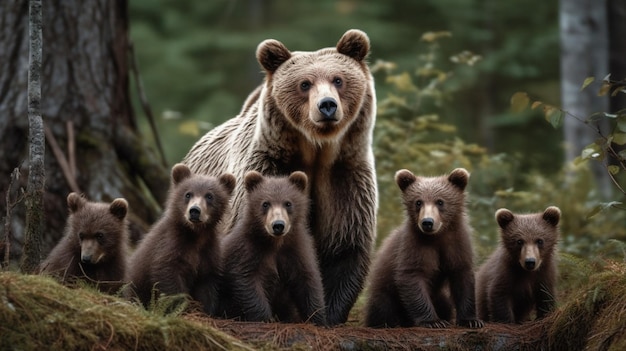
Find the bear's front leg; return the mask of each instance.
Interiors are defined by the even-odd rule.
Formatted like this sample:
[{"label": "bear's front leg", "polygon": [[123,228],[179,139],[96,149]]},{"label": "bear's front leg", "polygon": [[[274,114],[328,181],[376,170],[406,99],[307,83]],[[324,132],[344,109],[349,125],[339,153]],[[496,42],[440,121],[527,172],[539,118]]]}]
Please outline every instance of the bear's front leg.
[{"label": "bear's front leg", "polygon": [[480,328],[484,327],[484,322],[476,317],[475,290],[475,281],[474,272],[470,269],[464,269],[451,274],[449,283],[452,296],[455,304],[457,315],[457,325],[472,328]]},{"label": "bear's front leg", "polygon": [[435,308],[430,295],[430,289],[428,286],[428,279],[422,276],[410,275],[405,275],[401,274],[397,279],[398,291],[401,302],[409,317],[415,326],[431,328],[445,328],[451,324],[437,315]]}]

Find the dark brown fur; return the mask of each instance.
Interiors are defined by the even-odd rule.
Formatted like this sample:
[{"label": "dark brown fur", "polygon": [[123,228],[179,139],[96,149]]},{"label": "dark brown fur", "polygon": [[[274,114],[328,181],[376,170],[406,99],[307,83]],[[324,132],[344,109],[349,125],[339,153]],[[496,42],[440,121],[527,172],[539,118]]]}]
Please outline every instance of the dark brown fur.
[{"label": "dark brown fur", "polygon": [[456,324],[479,329],[483,324],[475,315],[473,259],[471,240],[471,230],[466,213],[464,190],[468,182],[469,174],[465,169],[455,169],[448,176],[432,177],[417,177],[407,170],[397,171],[395,179],[401,190],[408,218],[386,238],[375,259],[370,277],[369,296],[365,306],[366,325],[372,327],[401,327],[421,326],[439,328],[447,326],[452,319],[454,306],[456,310]]},{"label": "dark brown fur", "polygon": [[125,273],[128,250],[128,224],[126,220],[129,205],[125,199],[119,198],[110,203],[102,203],[90,202],[76,193],[70,193],[67,198],[69,213],[64,236],[40,265],[40,273],[49,274],[59,277],[62,282],[69,282],[76,278],[96,283],[101,291],[112,292],[121,287]]},{"label": "dark brown fur", "polygon": [[[233,172],[238,179],[242,179],[247,171],[254,170],[266,176],[286,176],[295,171],[305,171],[309,184],[307,191],[311,204],[308,216],[322,275],[329,323],[333,325],[346,322],[349,312],[361,291],[368,271],[376,224],[377,189],[372,148],[372,135],[375,119],[376,105],[374,83],[366,62],[370,47],[369,39],[364,32],[349,29],[340,39],[334,48],[325,48],[314,52],[290,51],[278,40],[266,40],[257,47],[257,59],[266,74],[265,82],[248,97],[239,115],[210,131],[197,142],[184,159],[193,171],[202,174],[218,175],[225,172]],[[231,215],[227,221],[229,228],[233,226],[244,211],[246,192],[241,183],[235,190]],[[322,102],[336,101],[336,111],[325,116]]]},{"label": "dark brown fur", "polygon": [[501,209],[496,212],[496,219],[500,229],[501,241],[499,246],[478,271],[476,290],[478,316],[487,321],[507,323],[521,323],[530,319],[532,313],[535,309],[537,318],[542,318],[555,307],[555,285],[557,277],[556,248],[559,233],[558,226],[561,214],[557,207],[551,206],[542,213],[526,214],[514,214],[506,209]]},{"label": "dark brown fur", "polygon": [[225,313],[228,318],[239,318],[250,321],[269,321],[275,319],[286,322],[296,322],[309,321],[319,325],[326,325],[326,319],[322,283],[315,255],[314,244],[306,225],[309,202],[304,192],[307,185],[307,176],[301,172],[294,172],[288,177],[275,178],[263,177],[259,172],[248,172],[245,178],[245,185],[248,192],[247,207],[241,218],[232,231],[224,240],[224,287],[223,294]]},{"label": "dark brown fur", "polygon": [[235,185],[235,177],[229,174],[225,174],[217,178],[192,174],[188,167],[178,163],[172,169],[172,183],[163,215],[146,235],[131,258],[128,271],[128,280],[131,284],[127,295],[138,297],[145,307],[150,303],[154,288],[160,293],[169,295],[180,294],[187,294],[203,304],[204,310],[209,314],[214,314],[217,306],[221,258],[219,243],[219,234],[216,228],[228,206],[231,193]]}]

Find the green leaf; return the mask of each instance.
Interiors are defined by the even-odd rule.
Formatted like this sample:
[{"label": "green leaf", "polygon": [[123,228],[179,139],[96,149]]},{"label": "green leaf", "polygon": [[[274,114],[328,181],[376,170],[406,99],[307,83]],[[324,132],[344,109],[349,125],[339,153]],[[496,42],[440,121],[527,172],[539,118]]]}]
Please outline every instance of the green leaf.
[{"label": "green leaf", "polygon": [[529,103],[529,98],[526,92],[516,92],[511,98],[510,103],[511,101],[511,108],[512,112],[521,112],[525,110]]},{"label": "green leaf", "polygon": [[622,151],[618,152],[618,157],[622,160],[626,160],[626,150],[620,150]]},{"label": "green leaf", "polygon": [[603,96],[607,94],[610,90],[611,89],[611,85],[608,81],[604,80],[599,90],[598,95],[599,96]]},{"label": "green leaf", "polygon": [[544,103],[540,102],[542,101],[534,101],[531,106],[531,110],[532,108],[533,110]]},{"label": "green leaf", "polygon": [[550,123],[555,129],[559,127],[562,123],[564,114],[560,111],[557,112],[559,113],[552,113],[549,118],[549,121]]},{"label": "green leaf", "polygon": [[622,132],[626,132],[626,115],[621,115],[618,117],[617,124],[617,129]]},{"label": "green leaf", "polygon": [[615,175],[619,173],[620,169],[620,167],[616,165],[609,165],[607,168],[608,172],[612,175]]},{"label": "green leaf", "polygon": [[581,87],[580,91],[584,90],[585,88],[595,80],[595,77],[587,77],[584,81],[582,86]]},{"label": "green leaf", "polygon": [[613,134],[613,138],[612,142],[617,144],[620,145],[625,145],[626,143],[626,133],[622,132],[616,132]]},{"label": "green leaf", "polygon": [[585,219],[589,219],[593,217],[599,213],[611,207],[617,206],[621,206],[622,202],[617,201],[613,201],[605,203],[601,203],[593,207],[588,213]]}]

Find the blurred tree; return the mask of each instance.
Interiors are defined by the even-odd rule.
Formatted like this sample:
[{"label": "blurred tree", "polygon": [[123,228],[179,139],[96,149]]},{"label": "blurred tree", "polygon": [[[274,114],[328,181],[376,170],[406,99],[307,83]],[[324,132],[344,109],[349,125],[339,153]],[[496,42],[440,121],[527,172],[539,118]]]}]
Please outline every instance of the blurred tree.
[{"label": "blurred tree", "polygon": [[[46,254],[55,242],[61,237],[67,214],[66,197],[70,191],[81,191],[94,201],[109,201],[117,197],[124,197],[130,202],[131,218],[138,232],[154,221],[160,212],[159,204],[163,203],[169,183],[167,170],[142,142],[132,110],[129,94],[128,55],[128,14],[126,1],[67,1],[43,1],[43,53],[41,110],[45,126],[47,143],[45,160],[46,176],[46,189],[44,200],[46,234],[42,251]],[[0,75],[0,175],[1,199],[15,199],[14,190],[9,188],[13,168],[20,168],[22,174],[27,174],[28,127],[27,110],[28,26],[28,0],[23,0],[0,1],[0,62],[4,63]],[[20,254],[24,228],[23,208],[18,206],[12,216],[10,226],[13,238],[11,253],[14,257]],[[1,201],[0,209],[4,215],[11,204]],[[26,177],[20,177],[18,186],[24,187]],[[6,231],[0,238],[5,239]]]}]

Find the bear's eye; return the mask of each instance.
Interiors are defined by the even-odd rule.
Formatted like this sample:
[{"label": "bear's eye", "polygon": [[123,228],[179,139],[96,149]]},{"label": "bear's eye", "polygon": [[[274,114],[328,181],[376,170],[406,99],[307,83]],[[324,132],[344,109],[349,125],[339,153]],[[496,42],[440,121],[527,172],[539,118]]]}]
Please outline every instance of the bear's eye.
[{"label": "bear's eye", "polygon": [[190,199],[192,196],[193,195],[189,192],[185,194],[185,199]]},{"label": "bear's eye", "polygon": [[103,239],[104,235],[102,232],[97,232],[95,236],[96,238],[96,239],[100,240]]},{"label": "bear's eye", "polygon": [[437,206],[441,206],[440,207],[444,205],[444,201],[442,200],[437,200],[436,202]]},{"label": "bear's eye", "polygon": [[544,244],[544,243],[543,239],[539,239],[535,242],[538,243],[536,244],[540,246]]},{"label": "bear's eye", "polygon": [[421,200],[417,200],[415,204],[417,208],[420,208],[422,206],[422,202]]},{"label": "bear's eye", "polygon": [[522,239],[518,239],[516,242],[516,244],[521,246],[522,244],[523,246],[524,242]]},{"label": "bear's eye", "polygon": [[300,89],[303,91],[308,91],[311,87],[311,83],[309,81],[305,81],[300,84]]},{"label": "bear's eye", "polygon": [[267,202],[263,202],[262,205],[264,209],[265,209],[269,208],[270,204],[270,203],[266,201]]},{"label": "bear's eye", "polygon": [[84,234],[82,232],[78,234],[79,240],[81,240],[81,242],[84,238]]},{"label": "bear's eye", "polygon": [[292,203],[288,201],[284,203],[285,207],[290,208],[292,205]]},{"label": "bear's eye", "polygon": [[207,194],[206,193],[205,198],[207,201],[211,201],[213,199],[213,195],[211,194]]},{"label": "bear's eye", "polygon": [[340,78],[334,78],[333,80],[333,84],[337,87],[341,87],[343,83],[342,79]]}]

